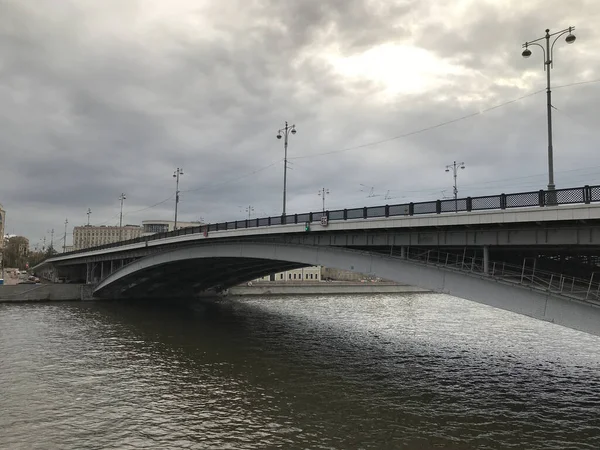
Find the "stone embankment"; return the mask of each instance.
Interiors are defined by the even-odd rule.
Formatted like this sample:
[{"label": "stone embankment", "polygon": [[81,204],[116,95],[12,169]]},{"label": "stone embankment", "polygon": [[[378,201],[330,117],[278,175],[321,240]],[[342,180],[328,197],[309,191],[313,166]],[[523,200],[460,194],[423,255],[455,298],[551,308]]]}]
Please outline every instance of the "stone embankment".
[{"label": "stone embankment", "polygon": [[394,293],[425,293],[430,291],[416,287],[389,282],[306,282],[265,282],[236,286],[229,289],[226,294],[229,296],[235,296],[304,295],[365,294]]},{"label": "stone embankment", "polygon": [[[350,282],[267,282],[263,283],[253,283],[246,285],[236,286],[225,291],[222,295],[231,296],[269,296],[292,295],[331,295],[364,294],[399,293],[424,293],[429,291],[411,286],[385,282],[370,283]],[[76,284],[20,284],[10,286],[4,285],[0,287],[0,303],[70,301],[95,300],[92,296],[94,285]]]},{"label": "stone embankment", "polygon": [[0,303],[23,302],[38,302],[61,301],[78,301],[91,299],[92,286],[79,284],[19,284],[17,285],[6,285],[0,286]]}]

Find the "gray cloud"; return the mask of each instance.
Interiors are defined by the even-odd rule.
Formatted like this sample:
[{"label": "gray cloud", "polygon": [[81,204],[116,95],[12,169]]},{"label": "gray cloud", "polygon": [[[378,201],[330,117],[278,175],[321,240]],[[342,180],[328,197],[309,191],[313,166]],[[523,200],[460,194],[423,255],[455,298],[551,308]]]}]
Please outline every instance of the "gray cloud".
[{"label": "gray cloud", "polygon": [[[600,15],[600,6],[591,1],[559,2],[475,2],[450,8],[433,1],[318,0],[300,2],[258,1],[199,2],[178,0],[166,9],[161,1],[64,1],[57,5],[0,0],[0,130],[2,203],[7,210],[7,230],[39,240],[51,227],[61,231],[68,216],[69,226],[84,223],[90,206],[94,223],[117,223],[119,193],[126,192],[125,216],[128,223],[173,216],[174,168],[183,166],[181,220],[223,220],[243,217],[248,204],[259,214],[280,214],[284,149],[275,136],[286,120],[296,124],[299,132],[289,140],[288,211],[320,210],[319,188],[329,187],[328,206],[337,207],[431,199],[450,194],[452,180],[443,167],[456,159],[468,163],[459,177],[459,192],[472,195],[543,188],[546,183],[545,99],[543,92],[456,123],[376,145],[323,156],[319,154],[377,142],[476,112],[544,88],[541,54],[524,61],[520,55],[522,41],[540,36],[545,28],[577,25],[577,43],[557,50],[557,63],[552,75],[557,85],[599,78],[600,59],[594,51],[600,37],[593,27]],[[599,83],[558,89],[554,91],[555,117],[556,178],[559,186],[600,183],[600,158],[595,150]],[[416,46],[461,70],[438,75],[422,92],[389,92],[377,80],[345,77],[329,61],[330,56],[352,57],[384,44]],[[418,60],[403,61],[399,76],[420,70]],[[361,184],[373,187],[377,197],[369,198]],[[159,206],[135,212],[165,200]]]}]

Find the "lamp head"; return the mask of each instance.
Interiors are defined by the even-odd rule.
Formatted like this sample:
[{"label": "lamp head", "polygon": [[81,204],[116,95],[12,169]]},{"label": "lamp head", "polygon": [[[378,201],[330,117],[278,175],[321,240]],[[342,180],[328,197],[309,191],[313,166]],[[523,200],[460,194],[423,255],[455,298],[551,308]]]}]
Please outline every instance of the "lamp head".
[{"label": "lamp head", "polygon": [[527,48],[522,52],[522,56],[525,58],[529,58],[531,56],[532,52]]},{"label": "lamp head", "polygon": [[277,139],[281,139],[282,138],[281,134],[278,134],[277,137]]},{"label": "lamp head", "polygon": [[295,128],[292,128],[291,132],[292,134],[296,134],[296,132],[297,132]]},{"label": "lamp head", "polygon": [[449,172],[449,169],[447,168],[446,167],[445,172]]},{"label": "lamp head", "polygon": [[571,44],[575,42],[576,38],[576,36],[571,33],[569,33],[566,38],[565,41],[569,44]]}]

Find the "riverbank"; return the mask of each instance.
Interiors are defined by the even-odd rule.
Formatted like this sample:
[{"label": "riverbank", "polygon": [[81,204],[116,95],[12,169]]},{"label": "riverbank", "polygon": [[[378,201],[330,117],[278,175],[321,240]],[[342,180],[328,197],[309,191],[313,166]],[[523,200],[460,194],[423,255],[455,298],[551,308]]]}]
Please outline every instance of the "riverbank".
[{"label": "riverbank", "polygon": [[[400,293],[425,293],[430,291],[411,286],[385,282],[370,283],[350,282],[266,282],[232,287],[223,293],[224,296],[270,296],[293,295],[320,295]],[[0,303],[33,302],[71,301],[95,300],[92,295],[94,286],[82,284],[21,284],[9,286],[0,286]]]},{"label": "riverbank", "polygon": [[76,301],[91,300],[92,285],[76,284],[21,284],[17,285],[6,285],[0,286],[0,303],[28,302]]},{"label": "riverbank", "polygon": [[326,295],[349,294],[367,294],[390,293],[424,293],[431,292],[417,287],[388,282],[363,283],[359,282],[303,282],[294,283],[288,282],[272,282],[252,283],[252,285],[241,285],[230,288],[227,292],[226,296],[267,296],[290,295]]}]

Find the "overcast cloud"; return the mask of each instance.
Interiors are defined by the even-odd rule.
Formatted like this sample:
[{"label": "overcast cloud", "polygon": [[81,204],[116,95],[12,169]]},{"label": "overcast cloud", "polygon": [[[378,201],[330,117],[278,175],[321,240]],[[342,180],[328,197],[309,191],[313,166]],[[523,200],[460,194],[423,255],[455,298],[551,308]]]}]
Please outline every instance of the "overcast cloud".
[{"label": "overcast cloud", "polygon": [[[556,44],[552,80],[555,87],[589,81],[553,91],[556,187],[600,184],[600,153],[598,149],[600,86],[600,31],[600,3],[596,0],[531,0],[527,2],[507,0],[300,0],[168,0],[0,0],[0,201],[7,212],[6,232],[28,236],[33,246],[53,227],[62,236],[66,217],[69,227],[85,224],[89,207],[93,224],[118,224],[120,192],[126,193],[124,223],[140,224],[144,219],[172,219],[174,207],[174,169],[183,167],[179,220],[219,221],[244,217],[250,204],[256,216],[282,213],[283,142],[274,137],[287,119],[299,132],[289,139],[288,213],[321,209],[320,187],[329,188],[328,209],[434,199],[452,195],[452,177],[443,169],[454,160],[467,163],[458,180],[460,196],[540,189],[547,185],[547,153],[543,58],[538,47],[530,59],[521,58],[521,43],[543,36],[545,29],[557,30],[575,25],[577,41],[569,47],[562,39]],[[406,137],[399,136],[525,97],[520,100],[448,125]],[[385,142],[348,151],[343,150],[381,141]],[[371,186],[377,197],[368,197]]]}]

